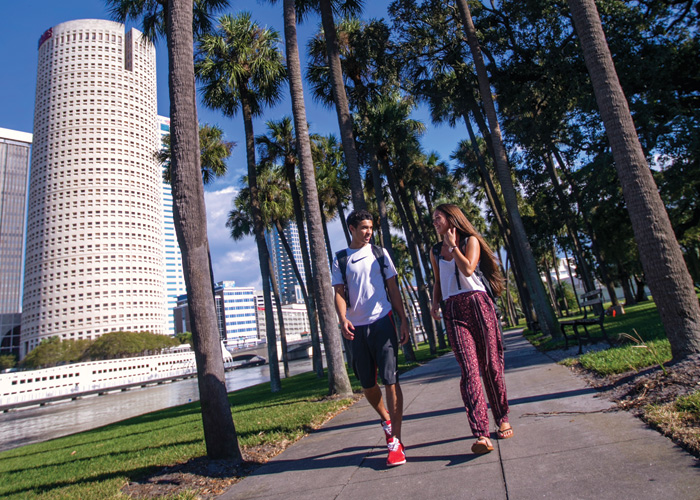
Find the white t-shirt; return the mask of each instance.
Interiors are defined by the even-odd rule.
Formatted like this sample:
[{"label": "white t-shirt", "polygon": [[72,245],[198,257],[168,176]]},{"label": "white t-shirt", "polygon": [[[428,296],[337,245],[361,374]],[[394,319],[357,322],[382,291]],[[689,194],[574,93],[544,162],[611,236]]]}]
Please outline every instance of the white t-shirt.
[{"label": "white t-shirt", "polygon": [[[356,327],[372,323],[386,315],[391,311],[391,305],[388,299],[379,265],[372,252],[371,244],[367,244],[359,249],[347,249],[347,260],[346,275],[350,305],[347,310],[346,316]],[[397,275],[395,267],[386,250],[382,248],[385,258],[385,264],[384,273],[387,280]],[[332,269],[332,285],[344,285],[336,256],[333,262]]]},{"label": "white t-shirt", "polygon": [[[463,293],[471,291],[481,291],[485,292],[486,290],[480,279],[474,273],[467,278],[460,270],[457,274],[455,271],[456,265],[456,260],[447,261],[440,257],[438,262],[440,275],[440,280],[442,296],[443,300],[447,300],[450,297]],[[459,287],[457,280],[459,276]]]}]

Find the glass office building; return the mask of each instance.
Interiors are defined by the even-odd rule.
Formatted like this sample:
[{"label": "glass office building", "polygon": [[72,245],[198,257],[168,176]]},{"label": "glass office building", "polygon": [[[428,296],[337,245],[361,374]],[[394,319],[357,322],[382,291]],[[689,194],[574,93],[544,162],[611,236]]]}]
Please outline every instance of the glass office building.
[{"label": "glass office building", "polygon": [[[181,254],[175,231],[173,212],[173,198],[170,184],[162,181],[163,224],[164,263],[165,277],[165,302],[166,334],[175,334],[174,315],[174,310],[177,305],[178,296],[186,294],[186,289],[183,271]],[[158,116],[158,131],[161,139],[170,133],[170,118]]]},{"label": "glass office building", "polygon": [[[280,300],[283,305],[288,304],[303,303],[303,297],[287,251],[286,251],[281,237],[276,228],[273,227],[272,230],[265,230],[265,237],[272,262],[273,272],[279,288]],[[302,257],[300,241],[298,230],[296,224],[290,223],[283,231],[284,236],[291,249],[303,281],[306,282],[305,274]]]},{"label": "glass office building", "polygon": [[[217,320],[220,338],[228,349],[235,349],[257,344],[258,340],[256,322],[256,305],[255,292],[252,287],[237,287],[234,281],[222,281],[215,284],[214,292],[217,314]],[[190,331],[190,325],[187,295],[181,295],[178,299],[175,311],[175,333]]]},{"label": "glass office building", "polygon": [[32,134],[0,128],[0,354],[18,354],[22,296],[23,262],[25,234],[25,214]]}]

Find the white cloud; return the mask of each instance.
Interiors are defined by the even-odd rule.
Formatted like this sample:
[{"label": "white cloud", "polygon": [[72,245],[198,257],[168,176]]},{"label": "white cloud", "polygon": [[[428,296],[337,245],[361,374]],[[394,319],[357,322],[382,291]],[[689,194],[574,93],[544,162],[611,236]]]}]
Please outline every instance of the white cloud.
[{"label": "white cloud", "polygon": [[205,193],[205,199],[207,211],[207,229],[215,281],[235,281],[238,286],[261,286],[257,249],[253,237],[246,237],[239,241],[234,241],[230,236],[229,231],[226,227],[226,220],[233,205],[233,201],[239,190],[230,186],[223,189]]}]

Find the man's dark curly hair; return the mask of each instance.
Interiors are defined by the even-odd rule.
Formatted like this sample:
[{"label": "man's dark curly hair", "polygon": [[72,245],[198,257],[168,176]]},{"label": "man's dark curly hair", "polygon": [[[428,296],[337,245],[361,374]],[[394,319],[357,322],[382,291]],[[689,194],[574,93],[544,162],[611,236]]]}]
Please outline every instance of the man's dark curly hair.
[{"label": "man's dark curly hair", "polygon": [[374,221],[372,214],[368,211],[363,209],[358,209],[360,210],[355,210],[350,213],[347,218],[347,224],[350,226],[356,227],[361,221],[365,220],[369,220]]}]

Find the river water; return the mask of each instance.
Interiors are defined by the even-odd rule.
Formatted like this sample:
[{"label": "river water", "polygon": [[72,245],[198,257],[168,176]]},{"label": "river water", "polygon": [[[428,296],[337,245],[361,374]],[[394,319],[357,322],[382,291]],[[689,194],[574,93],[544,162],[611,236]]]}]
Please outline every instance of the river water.
[{"label": "river water", "polygon": [[[76,400],[68,400],[51,404],[41,407],[31,407],[0,414],[0,451],[14,448],[92,429],[136,416],[198,400],[199,396],[196,377],[158,385],[135,389],[124,392],[119,391],[100,396],[95,395]],[[226,384],[229,392],[269,381],[269,365],[265,365],[226,372]],[[295,360],[289,363],[291,375],[312,371],[311,359]],[[284,373],[280,363],[280,373]]]}]

